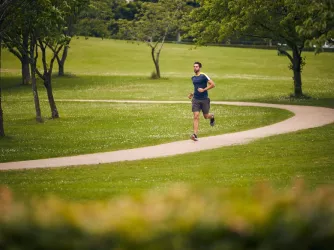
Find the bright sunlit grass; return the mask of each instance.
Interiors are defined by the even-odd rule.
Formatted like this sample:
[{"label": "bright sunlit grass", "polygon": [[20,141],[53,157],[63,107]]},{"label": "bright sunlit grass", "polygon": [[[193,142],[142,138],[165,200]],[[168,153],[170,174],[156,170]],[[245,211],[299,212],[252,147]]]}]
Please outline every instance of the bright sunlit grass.
[{"label": "bright sunlit grass", "polygon": [[36,169],[20,171],[12,171],[0,172],[0,183],[7,185],[13,189],[17,195],[38,196],[52,194],[71,200],[85,200],[108,199],[115,196],[126,194],[134,194],[151,189],[161,190],[175,183],[184,183],[207,188],[216,187],[220,188],[233,187],[247,189],[260,182],[267,182],[274,187],[280,189],[290,188],[293,181],[297,178],[303,178],[307,187],[313,189],[321,185],[327,184],[334,185],[334,160],[333,156],[334,144],[334,124],[324,127],[262,139],[247,145],[229,147],[177,156],[138,161],[96,165],[91,166],[50,169]]},{"label": "bright sunlit grass", "polygon": [[[192,132],[192,121],[191,104],[140,104],[94,103],[80,103],[58,102],[58,108],[62,118],[55,120],[45,119],[44,124],[37,124],[33,118],[33,107],[31,103],[25,102],[10,102],[5,104],[4,108],[10,111],[6,117],[5,124],[7,137],[0,140],[0,162],[44,158],[98,152],[102,152],[151,145],[180,140],[187,140]],[[280,121],[291,116],[289,111],[256,107],[243,107],[212,105],[217,121],[214,127],[209,126],[209,121],[201,118],[199,136],[204,136],[234,132],[262,126]],[[43,102],[42,110],[49,113],[47,103]]]},{"label": "bright sunlit grass", "polygon": [[[193,61],[201,61],[204,66],[203,71],[213,78],[217,87],[209,92],[212,101],[247,101],[312,105],[334,107],[334,52],[315,55],[311,52],[303,52],[307,63],[303,71],[303,90],[312,99],[297,100],[288,98],[293,91],[292,73],[288,68],[289,62],[286,57],[277,55],[275,50],[242,49],[217,47],[197,47],[189,45],[166,44],[161,55],[161,68],[163,79],[157,80],[148,79],[154,68],[146,45],[122,41],[79,38],[72,41],[68,59],[65,66],[68,76],[61,78],[53,77],[54,94],[61,118],[57,120],[48,120],[50,113],[43,85],[39,82],[39,90],[45,122],[39,125],[35,123],[31,86],[19,86],[20,80],[19,76],[20,66],[17,59],[7,52],[3,53],[3,76],[0,84],[3,90],[3,103],[6,138],[0,140],[0,161],[12,161],[100,152],[137,147],[187,139],[192,131],[192,116],[189,104],[126,104],[104,103],[75,103],[58,101],[62,99],[72,99],[187,100],[186,96],[192,89],[191,77]],[[16,194],[31,195],[55,194],[68,199],[105,199],[115,195],[140,192],[152,188],[160,189],[176,182],[184,182],[192,185],[222,187],[234,186],[246,188],[259,181],[268,181],[277,188],[286,188],[296,176],[304,178],[308,186],[314,188],[321,184],[334,184],[333,166],[334,138],[333,124],[329,126],[263,139],[247,145],[229,147],[198,153],[158,159],[73,168],[67,168],[0,172],[0,183],[12,187]],[[217,125],[212,129],[202,117],[200,123],[200,136],[220,134],[258,127],[285,119],[292,114],[283,110],[211,105],[217,117]]]}]

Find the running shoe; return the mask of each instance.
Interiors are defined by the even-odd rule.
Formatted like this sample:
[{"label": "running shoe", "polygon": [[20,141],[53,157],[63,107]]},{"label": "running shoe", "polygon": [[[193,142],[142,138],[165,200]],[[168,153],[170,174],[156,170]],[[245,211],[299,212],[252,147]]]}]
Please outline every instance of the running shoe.
[{"label": "running shoe", "polygon": [[196,134],[192,134],[190,138],[190,139],[194,141],[198,141],[198,138]]},{"label": "running shoe", "polygon": [[212,118],[210,120],[210,125],[213,126],[215,125],[215,121],[214,114],[212,114]]}]

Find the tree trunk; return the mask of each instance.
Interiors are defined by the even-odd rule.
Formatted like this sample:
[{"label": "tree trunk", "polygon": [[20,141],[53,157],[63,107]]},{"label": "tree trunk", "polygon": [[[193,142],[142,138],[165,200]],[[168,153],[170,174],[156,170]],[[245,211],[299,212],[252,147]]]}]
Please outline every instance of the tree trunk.
[{"label": "tree trunk", "polygon": [[48,99],[51,111],[52,118],[54,119],[59,118],[59,114],[57,109],[56,104],[54,100],[52,88],[51,81],[51,73],[48,73],[44,75],[44,85],[47,91]]},{"label": "tree trunk", "polygon": [[42,123],[43,122],[41,114],[40,104],[39,99],[37,87],[36,83],[35,70],[32,65],[32,70],[31,74],[32,78],[32,88],[34,99],[35,108],[36,114],[36,121],[40,123]]},{"label": "tree trunk", "polygon": [[[4,131],[3,118],[2,102],[2,98],[1,85],[0,88],[0,137],[4,137],[5,135]],[[1,51],[2,40],[1,33],[0,36],[0,84],[1,82],[1,77],[2,61],[2,49]]]},{"label": "tree trunk", "polygon": [[64,70],[65,61],[66,61],[68,53],[68,45],[66,46],[64,46],[63,55],[62,53],[62,57],[59,61],[58,59],[57,57],[58,67],[58,76],[63,76],[65,75]]},{"label": "tree trunk", "polygon": [[23,54],[21,63],[22,75],[22,85],[29,84],[31,80],[30,70],[29,65],[29,59],[28,55],[24,55]]},{"label": "tree trunk", "polygon": [[181,41],[181,35],[179,31],[177,33],[177,42],[180,43]]},{"label": "tree trunk", "polygon": [[[39,99],[36,81],[36,63],[38,56],[38,54],[36,42],[34,39],[34,37],[31,37],[30,42],[30,51],[29,49],[30,60],[31,78],[33,97],[34,95],[34,100],[36,115],[36,121],[41,123],[42,122],[43,122],[41,114],[40,104]],[[36,51],[36,56],[35,53],[35,49]]]},{"label": "tree trunk", "polygon": [[64,76],[64,63],[59,60],[58,63],[58,76]]},{"label": "tree trunk", "polygon": [[28,40],[29,42],[29,38],[28,34],[23,34],[23,50],[21,63],[22,73],[22,85],[29,84],[29,83],[31,79],[30,73],[29,62],[29,58],[28,53],[29,49],[29,45]]},{"label": "tree trunk", "polygon": [[157,78],[161,78],[160,71],[159,61],[157,60],[155,61],[154,62],[156,70]]},{"label": "tree trunk", "polygon": [[299,97],[303,96],[302,87],[301,70],[301,66],[302,60],[301,53],[298,48],[297,46],[296,46],[292,48],[293,52],[293,62],[292,66],[294,77],[293,75],[294,85],[294,93],[295,97]]},{"label": "tree trunk", "polygon": [[36,114],[36,121],[41,123],[43,121],[42,119],[40,105],[38,93],[36,81],[36,66],[34,61],[31,65],[31,78],[32,88],[34,99],[35,108]]},{"label": "tree trunk", "polygon": [[159,53],[156,58],[155,56],[155,48],[151,48],[151,53],[153,62],[154,62],[156,73],[157,78],[161,78],[160,74],[159,59]]},{"label": "tree trunk", "polygon": [[[37,69],[37,74],[39,75],[42,80],[43,78],[44,85],[46,89],[49,103],[51,111],[51,115],[52,119],[54,119],[59,118],[59,114],[56,105],[53,94],[52,86],[51,82],[52,78],[52,74],[53,64],[57,57],[60,50],[62,49],[63,45],[60,46],[56,49],[44,42],[43,40],[39,39],[38,42],[40,50],[41,48],[42,54],[43,72],[43,76]],[[54,53],[49,65],[48,65],[46,57],[46,48],[49,47],[53,52]]]},{"label": "tree trunk", "polygon": [[2,104],[1,106],[2,102],[2,98],[1,87],[0,88],[0,137],[4,137],[5,135],[4,130],[3,119],[3,115]]}]

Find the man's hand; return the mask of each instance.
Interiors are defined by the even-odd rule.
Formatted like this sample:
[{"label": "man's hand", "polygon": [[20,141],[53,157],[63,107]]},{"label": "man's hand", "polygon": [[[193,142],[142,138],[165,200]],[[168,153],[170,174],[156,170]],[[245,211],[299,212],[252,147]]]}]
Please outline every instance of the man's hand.
[{"label": "man's hand", "polygon": [[202,88],[198,88],[198,92],[202,93],[203,92],[206,90]]},{"label": "man's hand", "polygon": [[189,93],[188,96],[189,99],[192,99],[193,95],[193,93]]}]

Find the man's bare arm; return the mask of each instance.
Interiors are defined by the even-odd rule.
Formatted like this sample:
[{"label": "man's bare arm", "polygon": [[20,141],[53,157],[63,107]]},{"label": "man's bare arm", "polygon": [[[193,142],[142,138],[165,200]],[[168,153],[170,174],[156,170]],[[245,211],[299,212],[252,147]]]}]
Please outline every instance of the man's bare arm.
[{"label": "man's bare arm", "polygon": [[211,89],[215,87],[215,82],[214,84],[213,80],[210,79],[208,82],[208,86],[207,87],[203,89],[204,88],[198,88],[198,91],[202,93],[203,92]]}]

